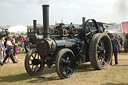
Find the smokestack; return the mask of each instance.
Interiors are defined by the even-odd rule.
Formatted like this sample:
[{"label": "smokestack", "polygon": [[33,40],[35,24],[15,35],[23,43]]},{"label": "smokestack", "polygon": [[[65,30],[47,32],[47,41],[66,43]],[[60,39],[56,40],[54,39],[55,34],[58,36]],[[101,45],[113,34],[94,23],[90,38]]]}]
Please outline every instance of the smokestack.
[{"label": "smokestack", "polygon": [[35,31],[36,29],[36,20],[33,20],[33,27]]},{"label": "smokestack", "polygon": [[43,33],[43,38],[46,39],[44,38],[49,38],[50,37],[49,28],[49,5],[42,5],[43,11],[43,30],[44,28]]},{"label": "smokestack", "polygon": [[85,22],[85,17],[82,17],[82,26]]}]

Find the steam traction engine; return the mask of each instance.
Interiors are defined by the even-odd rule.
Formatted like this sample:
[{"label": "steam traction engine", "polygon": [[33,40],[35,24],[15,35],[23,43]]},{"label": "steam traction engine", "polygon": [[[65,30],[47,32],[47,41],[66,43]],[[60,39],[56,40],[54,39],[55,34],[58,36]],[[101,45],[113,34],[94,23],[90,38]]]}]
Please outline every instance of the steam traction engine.
[{"label": "steam traction engine", "polygon": [[78,64],[90,61],[92,65],[95,69],[103,69],[108,67],[110,63],[112,54],[112,48],[111,41],[107,33],[104,32],[94,19],[90,19],[83,23],[83,25],[81,29],[76,29],[75,32],[71,38],[68,32],[66,35],[64,30],[61,30],[61,34],[60,32],[59,35],[50,35],[49,30],[49,5],[43,5],[43,29],[44,27],[43,34],[43,39],[37,42],[36,47],[36,48],[30,50],[26,56],[25,61],[25,68],[28,74],[33,75],[38,75],[42,73],[45,66],[46,64],[49,68],[50,67],[54,64],[55,64],[56,71],[59,77],[62,78],[66,78],[70,77],[73,73],[76,65],[78,65]]},{"label": "steam traction engine", "polygon": [[39,29],[42,29],[38,27],[37,29],[36,22],[38,21],[34,20],[33,21],[33,28],[32,29],[28,28],[27,31],[27,36],[29,39],[30,40],[26,42],[24,46],[26,52],[27,52],[31,49],[36,47],[36,42],[44,37],[42,36],[44,35],[41,35],[42,30]]}]

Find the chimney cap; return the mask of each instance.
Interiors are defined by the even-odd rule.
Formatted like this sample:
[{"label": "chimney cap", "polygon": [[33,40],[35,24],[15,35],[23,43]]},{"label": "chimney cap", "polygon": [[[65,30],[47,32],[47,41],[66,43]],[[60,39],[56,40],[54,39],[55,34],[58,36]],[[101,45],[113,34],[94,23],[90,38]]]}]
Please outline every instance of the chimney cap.
[{"label": "chimney cap", "polygon": [[42,7],[47,7],[45,6],[49,7],[49,5],[42,5]]}]

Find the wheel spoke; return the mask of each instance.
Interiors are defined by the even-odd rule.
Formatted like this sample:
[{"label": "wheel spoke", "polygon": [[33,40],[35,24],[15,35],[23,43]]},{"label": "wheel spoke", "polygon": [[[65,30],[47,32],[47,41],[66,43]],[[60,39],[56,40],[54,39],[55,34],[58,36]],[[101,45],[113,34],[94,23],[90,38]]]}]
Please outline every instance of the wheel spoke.
[{"label": "wheel spoke", "polygon": [[101,60],[102,59],[100,54],[99,56],[98,54],[98,60]]},{"label": "wheel spoke", "polygon": [[31,60],[32,62],[32,59],[28,59]]},{"label": "wheel spoke", "polygon": [[68,74],[68,70],[69,71],[67,67],[66,66],[66,71],[65,69],[66,74]]},{"label": "wheel spoke", "polygon": [[34,72],[36,72],[36,66],[34,69]]},{"label": "wheel spoke", "polygon": [[34,67],[34,71],[35,73],[38,69],[38,65],[36,65],[35,69]]},{"label": "wheel spoke", "polygon": [[102,54],[102,58],[105,58],[105,54]]},{"label": "wheel spoke", "polygon": [[66,68],[64,67],[62,67],[61,70],[63,73],[66,73]]},{"label": "wheel spoke", "polygon": [[105,61],[102,57],[102,63],[100,64],[104,65],[107,63]]},{"label": "wheel spoke", "polygon": [[100,39],[100,42],[102,50],[104,49],[102,48],[104,48],[102,43]]},{"label": "wheel spoke", "polygon": [[91,22],[91,32],[93,33],[97,31],[97,28],[96,30],[93,22]]},{"label": "wheel spoke", "polygon": [[35,53],[35,59],[37,54],[38,53]]},{"label": "wheel spoke", "polygon": [[35,65],[32,65],[32,71],[34,66]]},{"label": "wheel spoke", "polygon": [[67,60],[68,62],[69,58],[67,55]]},{"label": "wheel spoke", "polygon": [[39,68],[37,64],[36,67],[37,70],[38,72]]},{"label": "wheel spoke", "polygon": [[85,35],[87,36],[91,34],[91,32],[89,32]]},{"label": "wheel spoke", "polygon": [[87,26],[90,32],[90,28],[91,29],[89,25],[87,25]]},{"label": "wheel spoke", "polygon": [[68,68],[72,73],[73,71],[69,66]]},{"label": "wheel spoke", "polygon": [[93,27],[94,28],[93,31],[94,32],[96,32],[98,30],[96,29]]},{"label": "wheel spoke", "polygon": [[101,51],[97,51],[98,54],[102,52]]},{"label": "wheel spoke", "polygon": [[28,65],[32,65],[34,64],[30,64]]},{"label": "wheel spoke", "polygon": [[98,59],[101,65],[105,65],[106,63],[103,57],[103,55],[99,55],[101,56],[98,56]]},{"label": "wheel spoke", "polygon": [[32,55],[34,54],[30,55],[35,59],[36,58]]},{"label": "wheel spoke", "polygon": [[38,60],[39,58],[39,53],[38,55]]},{"label": "wheel spoke", "polygon": [[98,46],[99,50],[102,50],[102,48],[103,47],[99,46],[99,43]]},{"label": "wheel spoke", "polygon": [[64,62],[66,62],[66,60],[62,58],[60,59]]}]

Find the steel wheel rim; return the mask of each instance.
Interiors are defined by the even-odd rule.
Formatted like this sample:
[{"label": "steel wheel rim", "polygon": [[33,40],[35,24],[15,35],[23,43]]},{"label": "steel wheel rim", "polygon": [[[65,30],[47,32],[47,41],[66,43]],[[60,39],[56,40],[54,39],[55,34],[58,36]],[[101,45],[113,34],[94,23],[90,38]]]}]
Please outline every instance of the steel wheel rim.
[{"label": "steel wheel rim", "polygon": [[100,66],[104,68],[107,64],[109,62],[109,58],[110,54],[109,56],[110,53],[109,48],[110,50],[109,44],[106,40],[106,38],[104,36],[103,39],[102,37],[98,43],[97,47],[97,51],[96,54],[97,52],[97,57],[98,63]]},{"label": "steel wheel rim", "polygon": [[74,59],[73,55],[69,52],[67,52],[67,53],[62,56],[61,56],[59,64],[61,65],[59,65],[60,71],[63,75],[67,77],[71,75],[72,75],[73,72],[75,67],[74,64]]},{"label": "steel wheel rim", "polygon": [[30,50],[30,46],[28,42],[26,46],[27,51],[29,51]]}]

